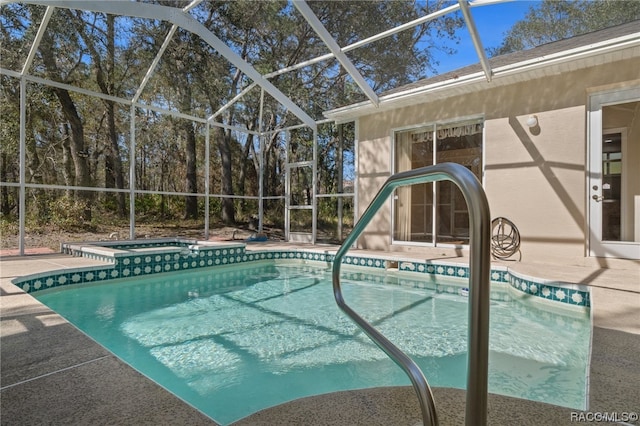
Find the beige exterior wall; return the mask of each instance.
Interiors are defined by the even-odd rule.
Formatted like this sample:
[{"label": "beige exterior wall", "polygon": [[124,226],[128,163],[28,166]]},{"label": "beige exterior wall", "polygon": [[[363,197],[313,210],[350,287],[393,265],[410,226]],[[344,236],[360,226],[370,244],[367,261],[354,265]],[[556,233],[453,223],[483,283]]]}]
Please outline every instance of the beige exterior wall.
[{"label": "beige exterior wall", "polygon": [[[502,87],[493,87],[488,82],[487,90],[467,95],[425,103],[359,118],[358,173],[358,214],[362,213],[385,180],[392,172],[392,130],[436,122],[450,122],[472,116],[485,116],[485,171],[484,182],[492,217],[504,216],[514,221],[522,236],[521,255],[528,260],[570,262],[584,258],[586,251],[586,183],[585,168],[587,152],[586,129],[586,109],[589,89],[637,79],[640,58],[605,65]],[[391,206],[378,213],[359,242],[359,247],[396,251],[411,251],[422,250],[414,246],[391,244]],[[539,129],[530,130],[525,122],[532,113],[538,117]]]}]

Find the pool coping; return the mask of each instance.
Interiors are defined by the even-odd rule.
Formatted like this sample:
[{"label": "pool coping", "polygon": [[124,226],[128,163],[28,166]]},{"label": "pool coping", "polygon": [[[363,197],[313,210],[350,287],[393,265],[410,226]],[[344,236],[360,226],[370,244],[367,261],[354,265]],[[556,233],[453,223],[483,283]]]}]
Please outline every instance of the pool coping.
[{"label": "pool coping", "polygon": [[[28,293],[68,285],[77,285],[170,272],[185,271],[203,268],[266,260],[298,260],[329,265],[333,263],[336,250],[316,246],[290,249],[254,246],[249,252],[245,243],[199,241],[193,239],[161,238],[150,240],[88,242],[84,243],[62,243],[61,251],[73,256],[103,261],[106,265],[30,274],[16,278],[11,282]],[[566,304],[581,308],[590,308],[590,291],[587,285],[540,278],[515,271],[504,265],[492,265],[490,273],[490,283],[505,283],[524,296],[531,296],[553,302]],[[380,270],[395,270],[413,275],[426,274],[433,277],[468,279],[470,275],[469,262],[424,259],[420,260],[401,254],[386,254],[364,253],[345,255],[342,261],[343,265]]]},{"label": "pool coping", "polygon": [[[150,415],[149,420],[157,419],[178,424],[216,424],[208,418],[162,389],[154,389],[155,384],[116,359],[87,354],[88,348],[96,347],[98,351],[105,350],[95,342],[88,342],[85,335],[10,282],[26,272],[105,265],[99,261],[60,255],[45,255],[26,258],[3,258],[0,262],[2,337],[1,345],[3,382],[0,392],[4,422],[22,422],[39,419],[44,422],[85,419],[92,419],[100,423],[131,424],[136,416],[144,424],[143,415]],[[640,397],[637,384],[640,380],[640,361],[636,358],[640,345],[640,319],[636,317],[640,299],[637,263],[621,269],[601,268],[565,267],[563,282],[586,282],[592,293],[594,328],[590,377],[589,410],[593,412],[629,412],[635,408]],[[537,413],[529,409],[530,400],[505,401],[492,395],[490,399],[490,411],[507,410],[517,419]],[[305,424],[333,424],[322,420],[331,418],[332,409],[342,401],[342,395],[322,396],[322,401],[334,401],[326,405],[314,404],[315,420],[307,418]],[[279,419],[291,418],[297,411],[295,401],[284,406],[272,408],[269,414]],[[552,266],[522,263],[509,266],[522,271],[524,276],[532,269],[553,276]],[[52,349],[61,345],[68,341],[72,351],[63,359],[52,356]],[[568,410],[549,410],[546,404],[541,410],[555,413],[558,423],[570,423]],[[19,371],[27,379],[7,384],[5,371]],[[37,374],[37,365],[45,369],[54,361],[68,363],[63,367]],[[105,379],[113,376],[127,377],[126,382],[116,385]],[[97,404],[87,404],[87,400],[95,399],[102,396],[113,404],[106,404],[101,398]],[[42,390],[52,383],[55,391],[43,397]],[[362,412],[362,406],[353,406],[350,410],[354,413]],[[262,250],[263,246],[250,246],[248,250]],[[393,390],[383,391],[393,399]],[[501,401],[492,407],[492,400]],[[88,365],[96,368],[86,372]],[[85,379],[78,382],[78,375]],[[59,328],[60,333],[51,333]]]}]

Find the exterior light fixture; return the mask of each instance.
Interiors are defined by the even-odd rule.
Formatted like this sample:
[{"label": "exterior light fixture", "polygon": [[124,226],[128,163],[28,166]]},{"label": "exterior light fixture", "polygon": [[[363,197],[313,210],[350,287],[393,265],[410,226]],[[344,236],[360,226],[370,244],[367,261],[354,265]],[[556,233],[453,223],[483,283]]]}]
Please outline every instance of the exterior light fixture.
[{"label": "exterior light fixture", "polygon": [[536,115],[530,115],[526,121],[526,123],[529,128],[533,128],[537,126],[538,124],[538,119]]}]

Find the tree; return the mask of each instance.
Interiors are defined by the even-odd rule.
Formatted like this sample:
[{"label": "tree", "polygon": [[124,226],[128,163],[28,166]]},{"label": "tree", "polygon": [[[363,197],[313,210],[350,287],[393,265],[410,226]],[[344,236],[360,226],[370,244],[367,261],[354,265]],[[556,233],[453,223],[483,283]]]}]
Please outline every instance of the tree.
[{"label": "tree", "polygon": [[[0,117],[2,117],[2,125],[0,128],[0,160],[0,182],[18,181],[19,169],[18,155],[19,145],[19,107],[19,91],[18,80],[2,76],[2,84],[0,88]],[[7,186],[3,185],[0,189],[0,213],[2,217],[9,216],[13,211],[17,211],[17,191],[11,189]]]},{"label": "tree", "polygon": [[[101,32],[98,22],[98,14],[85,13],[94,19],[88,23],[84,21],[82,12],[76,11],[73,21],[77,30],[78,36],[82,38],[91,55],[92,61],[91,65],[95,70],[96,81],[102,93],[109,95],[117,95],[116,75],[115,18],[114,14],[104,16],[106,30]],[[124,174],[118,139],[118,130],[116,124],[116,106],[114,101],[104,100],[106,111],[108,134],[108,140],[105,158],[105,188],[124,189]],[[118,213],[122,218],[126,215],[124,193],[120,192],[116,196]],[[106,59],[103,63],[102,56],[103,52],[106,52]],[[101,49],[100,45],[106,47]]]},{"label": "tree", "polygon": [[491,56],[495,56],[532,48],[540,45],[640,19],[640,1],[634,0],[568,0],[564,1],[550,0],[545,0],[531,7],[523,20],[519,21],[507,32],[501,45],[492,49],[488,49]]},{"label": "tree", "polygon": [[[151,111],[158,107],[198,117],[209,117],[254,82],[197,35],[178,28],[148,80],[144,76],[170,30],[168,22],[62,8],[56,8],[28,73],[108,95],[100,100],[74,90],[27,81],[27,181],[52,185],[123,188],[135,177],[137,189],[188,193],[183,202],[174,203],[177,209],[184,207],[184,217],[198,217],[197,197],[193,196],[202,182],[204,145],[202,127],[186,119]],[[222,125],[211,133],[211,170],[209,187],[226,196],[219,204],[222,222],[231,223],[236,220],[234,194],[258,194],[258,176],[263,175],[264,195],[282,196],[287,158],[283,129],[300,121],[266,92],[263,105],[259,86],[213,119]],[[293,4],[283,0],[260,2],[241,0],[197,3],[189,13],[263,75],[327,54],[327,48]],[[455,38],[455,30],[462,24],[459,14],[434,20],[346,53],[376,93],[423,77],[434,65],[431,49],[443,49],[445,38]],[[380,0],[369,2],[313,1],[309,5],[342,47],[438,9],[451,0],[432,0],[428,2],[400,2],[396,0]],[[320,120],[324,110],[360,100],[364,96],[336,59],[327,59],[268,79],[283,93],[315,118]],[[21,71],[29,45],[37,31],[46,7],[8,2],[0,17],[0,51],[4,68]],[[0,100],[0,108],[15,126],[5,126],[0,133],[4,136],[0,159],[3,181],[15,181],[18,140],[19,79],[3,76],[1,94],[12,95]],[[132,99],[143,80],[146,84],[140,94],[133,136],[136,140],[135,176],[128,176],[127,154],[129,105],[116,102],[113,97]],[[323,133],[319,137],[321,163],[330,168],[338,168],[336,136]],[[152,215],[158,197],[164,214],[166,196],[140,194],[134,198]],[[83,204],[97,212],[112,208],[111,203],[91,203],[91,196],[77,190],[77,207]],[[11,188],[2,186],[0,208],[5,214],[15,210]],[[298,130],[300,148],[311,149],[313,132]],[[233,129],[259,130],[268,134],[262,141]],[[126,212],[126,193],[116,194],[118,213]],[[335,188],[336,171],[330,171],[321,185]],[[187,3],[168,0],[148,1],[177,8]],[[90,210],[68,216],[89,218]],[[62,193],[49,191],[53,203]],[[256,213],[252,202],[243,213]],[[266,202],[275,207],[283,205],[279,200]],[[113,200],[109,192],[96,197]]]},{"label": "tree", "polygon": [[[193,12],[202,17],[205,25],[242,57],[263,74],[275,71],[326,53],[327,49],[303,17],[288,2],[278,1],[267,2],[236,1],[232,2],[206,2]],[[376,91],[380,92],[424,76],[425,71],[433,70],[433,58],[429,53],[429,48],[444,48],[443,38],[455,38],[455,30],[462,25],[461,17],[455,16],[435,20],[349,53],[350,58]],[[342,47],[380,31],[380,25],[390,28],[440,8],[447,1],[437,0],[421,8],[417,3],[392,1],[350,2],[321,1],[309,3],[316,14]],[[358,100],[362,95],[336,60],[327,60],[271,78],[271,82],[313,117],[320,119],[324,110]],[[282,186],[284,151],[278,130],[295,123],[288,112],[266,95],[261,131],[270,131],[271,137],[266,140],[262,151],[265,194],[276,195],[276,189]],[[251,82],[233,66],[213,68],[208,64],[207,73],[196,76],[197,83],[210,101],[211,110],[216,111]],[[232,150],[231,131],[221,130],[215,135],[222,166],[221,177],[223,195],[233,195],[234,172],[230,165],[240,163],[238,170],[243,171],[252,149]],[[245,102],[227,109],[220,118],[225,124],[255,129],[259,112],[259,91],[255,90],[244,97]],[[224,222],[233,222],[233,201],[224,198],[222,214]],[[234,162],[230,157],[232,152],[241,153],[246,157]],[[429,39],[428,48],[418,47],[426,35]],[[226,82],[226,87],[212,86],[212,82]],[[216,57],[208,53],[201,57],[206,61]],[[253,138],[247,138],[245,143],[254,143]]]},{"label": "tree", "polygon": [[[70,156],[74,166],[74,186],[92,187],[92,180],[87,159],[87,153],[85,145],[84,124],[73,99],[68,90],[54,86],[53,91],[58,99],[66,122],[63,127],[68,136]],[[60,67],[54,53],[56,47],[61,46],[64,42],[57,41],[49,32],[45,32],[39,47],[39,51],[48,76],[52,80],[67,83],[76,69],[83,69],[82,63],[79,59],[69,73]],[[86,222],[91,220],[91,210],[93,195],[90,191],[79,191],[77,198],[83,205],[83,218]],[[64,32],[69,29],[60,24],[58,34],[63,35],[71,40],[68,44],[75,46],[79,45],[75,33]],[[52,19],[51,27],[56,28]]]},{"label": "tree", "polygon": [[[150,103],[160,103],[173,106],[182,113],[193,115],[202,115],[197,112],[203,110],[201,98],[202,94],[195,84],[195,76],[199,74],[209,75],[200,47],[201,39],[179,28],[173,36],[169,45],[163,55],[155,74],[153,81],[145,89],[145,93],[151,93]],[[184,184],[176,186],[176,190],[194,194],[198,192],[197,175],[197,145],[196,130],[193,123],[187,120],[168,120],[168,122],[176,124],[177,138],[173,139],[174,144],[184,141],[180,158],[174,158],[175,163],[173,168],[181,171]],[[134,20],[133,30],[137,37],[142,40],[146,50],[145,54],[155,55],[166,38],[169,28],[166,23],[161,22],[154,25],[142,20]],[[185,200],[184,219],[194,219],[198,217],[198,200],[196,196],[187,196]],[[167,177],[162,172],[162,178]],[[169,6],[173,2],[166,2]],[[132,48],[137,49],[138,45]]]},{"label": "tree", "polygon": [[[124,188],[126,184],[121,151],[125,145],[129,126],[121,127],[128,118],[129,107],[123,115],[123,108],[116,102],[98,99],[69,90],[27,81],[26,124],[27,182],[40,184],[116,188]],[[54,11],[37,53],[27,72],[49,79],[115,96],[124,97],[132,92],[132,80],[137,84],[142,78],[135,51],[129,58],[126,53],[133,50],[119,34],[121,21],[126,26],[129,19],[92,12],[80,12],[61,8]],[[2,41],[0,48],[4,66],[20,71],[25,65],[28,42],[33,41],[46,7],[15,3],[4,7],[0,18]],[[96,195],[91,191],[39,192],[39,189],[32,189],[36,203],[30,217],[36,219],[38,225],[52,222],[50,214],[54,209],[67,216],[73,225],[89,221],[92,216],[91,211],[111,210],[112,203],[94,203]],[[3,99],[12,112],[19,113],[19,94],[3,76],[2,91],[9,96]],[[125,212],[125,193],[116,194],[120,216]],[[7,150],[13,146],[4,141],[15,140],[17,145],[18,135],[3,140],[2,152],[8,151],[1,159],[12,154]],[[75,197],[73,204],[57,193]],[[14,132],[13,126],[3,126],[3,132]],[[10,180],[15,165],[6,169]],[[96,197],[112,198],[108,192]],[[17,133],[19,120],[15,119],[15,128]],[[3,197],[3,208],[9,206]]]}]

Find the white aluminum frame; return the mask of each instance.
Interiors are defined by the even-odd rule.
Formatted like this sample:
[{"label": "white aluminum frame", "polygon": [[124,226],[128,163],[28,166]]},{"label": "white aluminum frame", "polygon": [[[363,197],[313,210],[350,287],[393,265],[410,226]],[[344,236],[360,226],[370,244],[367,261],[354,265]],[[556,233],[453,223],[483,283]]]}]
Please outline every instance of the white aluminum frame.
[{"label": "white aluminum frame", "polygon": [[[358,216],[357,193],[358,136],[356,127],[354,185],[354,194],[318,194],[317,145],[317,125],[331,120],[316,121],[271,83],[269,78],[325,60],[336,58],[368,98],[371,105],[378,106],[378,96],[344,53],[451,13],[461,11],[467,24],[486,77],[490,81],[492,72],[489,66],[469,8],[483,5],[506,2],[512,0],[480,0],[472,1],[458,0],[458,3],[356,42],[344,47],[340,47],[312,11],[304,0],[291,0],[294,6],[329,48],[330,53],[262,75],[188,13],[203,0],[194,0],[182,9],[154,4],[126,1],[76,0],[19,0],[20,3],[46,6],[46,11],[21,72],[0,68],[0,74],[18,78],[20,82],[20,183],[2,182],[2,186],[19,187],[19,254],[24,255],[26,188],[70,189],[103,192],[127,192],[130,197],[130,238],[135,238],[135,195],[143,193],[198,196],[205,196],[205,236],[208,237],[209,216],[209,197],[217,197],[259,199],[259,230],[262,231],[263,215],[263,199],[285,198],[287,207],[286,219],[288,219],[288,196],[267,196],[263,194],[262,177],[258,197],[240,196],[230,196],[209,193],[210,166],[208,156],[210,152],[210,126],[216,126],[251,134],[258,134],[262,146],[265,136],[260,125],[258,132],[214,122],[215,118],[257,86],[261,87],[261,106],[262,110],[265,90],[303,123],[276,131],[284,131],[305,126],[313,129],[313,220],[312,239],[315,244],[317,231],[317,198],[330,196],[345,197],[354,196],[354,221]],[[26,98],[27,82],[42,84],[116,102],[130,107],[129,188],[121,190],[109,188],[83,188],[72,186],[26,184],[26,129]],[[117,97],[33,76],[28,74],[41,39],[56,8],[75,9],[171,22],[172,26],[131,100]],[[179,26],[200,37],[253,81],[230,101],[209,117],[203,118],[139,102],[140,97]],[[135,181],[136,117],[137,109],[147,109],[206,125],[205,142],[206,159],[205,164],[205,184],[204,193],[193,194],[137,190]],[[0,6],[15,2],[11,0],[0,0]],[[284,233],[288,234],[289,221],[285,220],[287,225]],[[260,162],[263,153],[260,149]]]},{"label": "white aluminum frame", "polygon": [[629,102],[640,102],[640,85],[628,88],[620,88],[595,92],[589,94],[587,114],[587,166],[585,196],[587,204],[586,236],[586,254],[591,257],[608,257],[640,260],[640,241],[603,241],[602,236],[602,203],[600,197],[602,193],[601,183],[602,177],[602,138],[604,130],[614,130],[604,128],[602,117],[603,107]]}]

